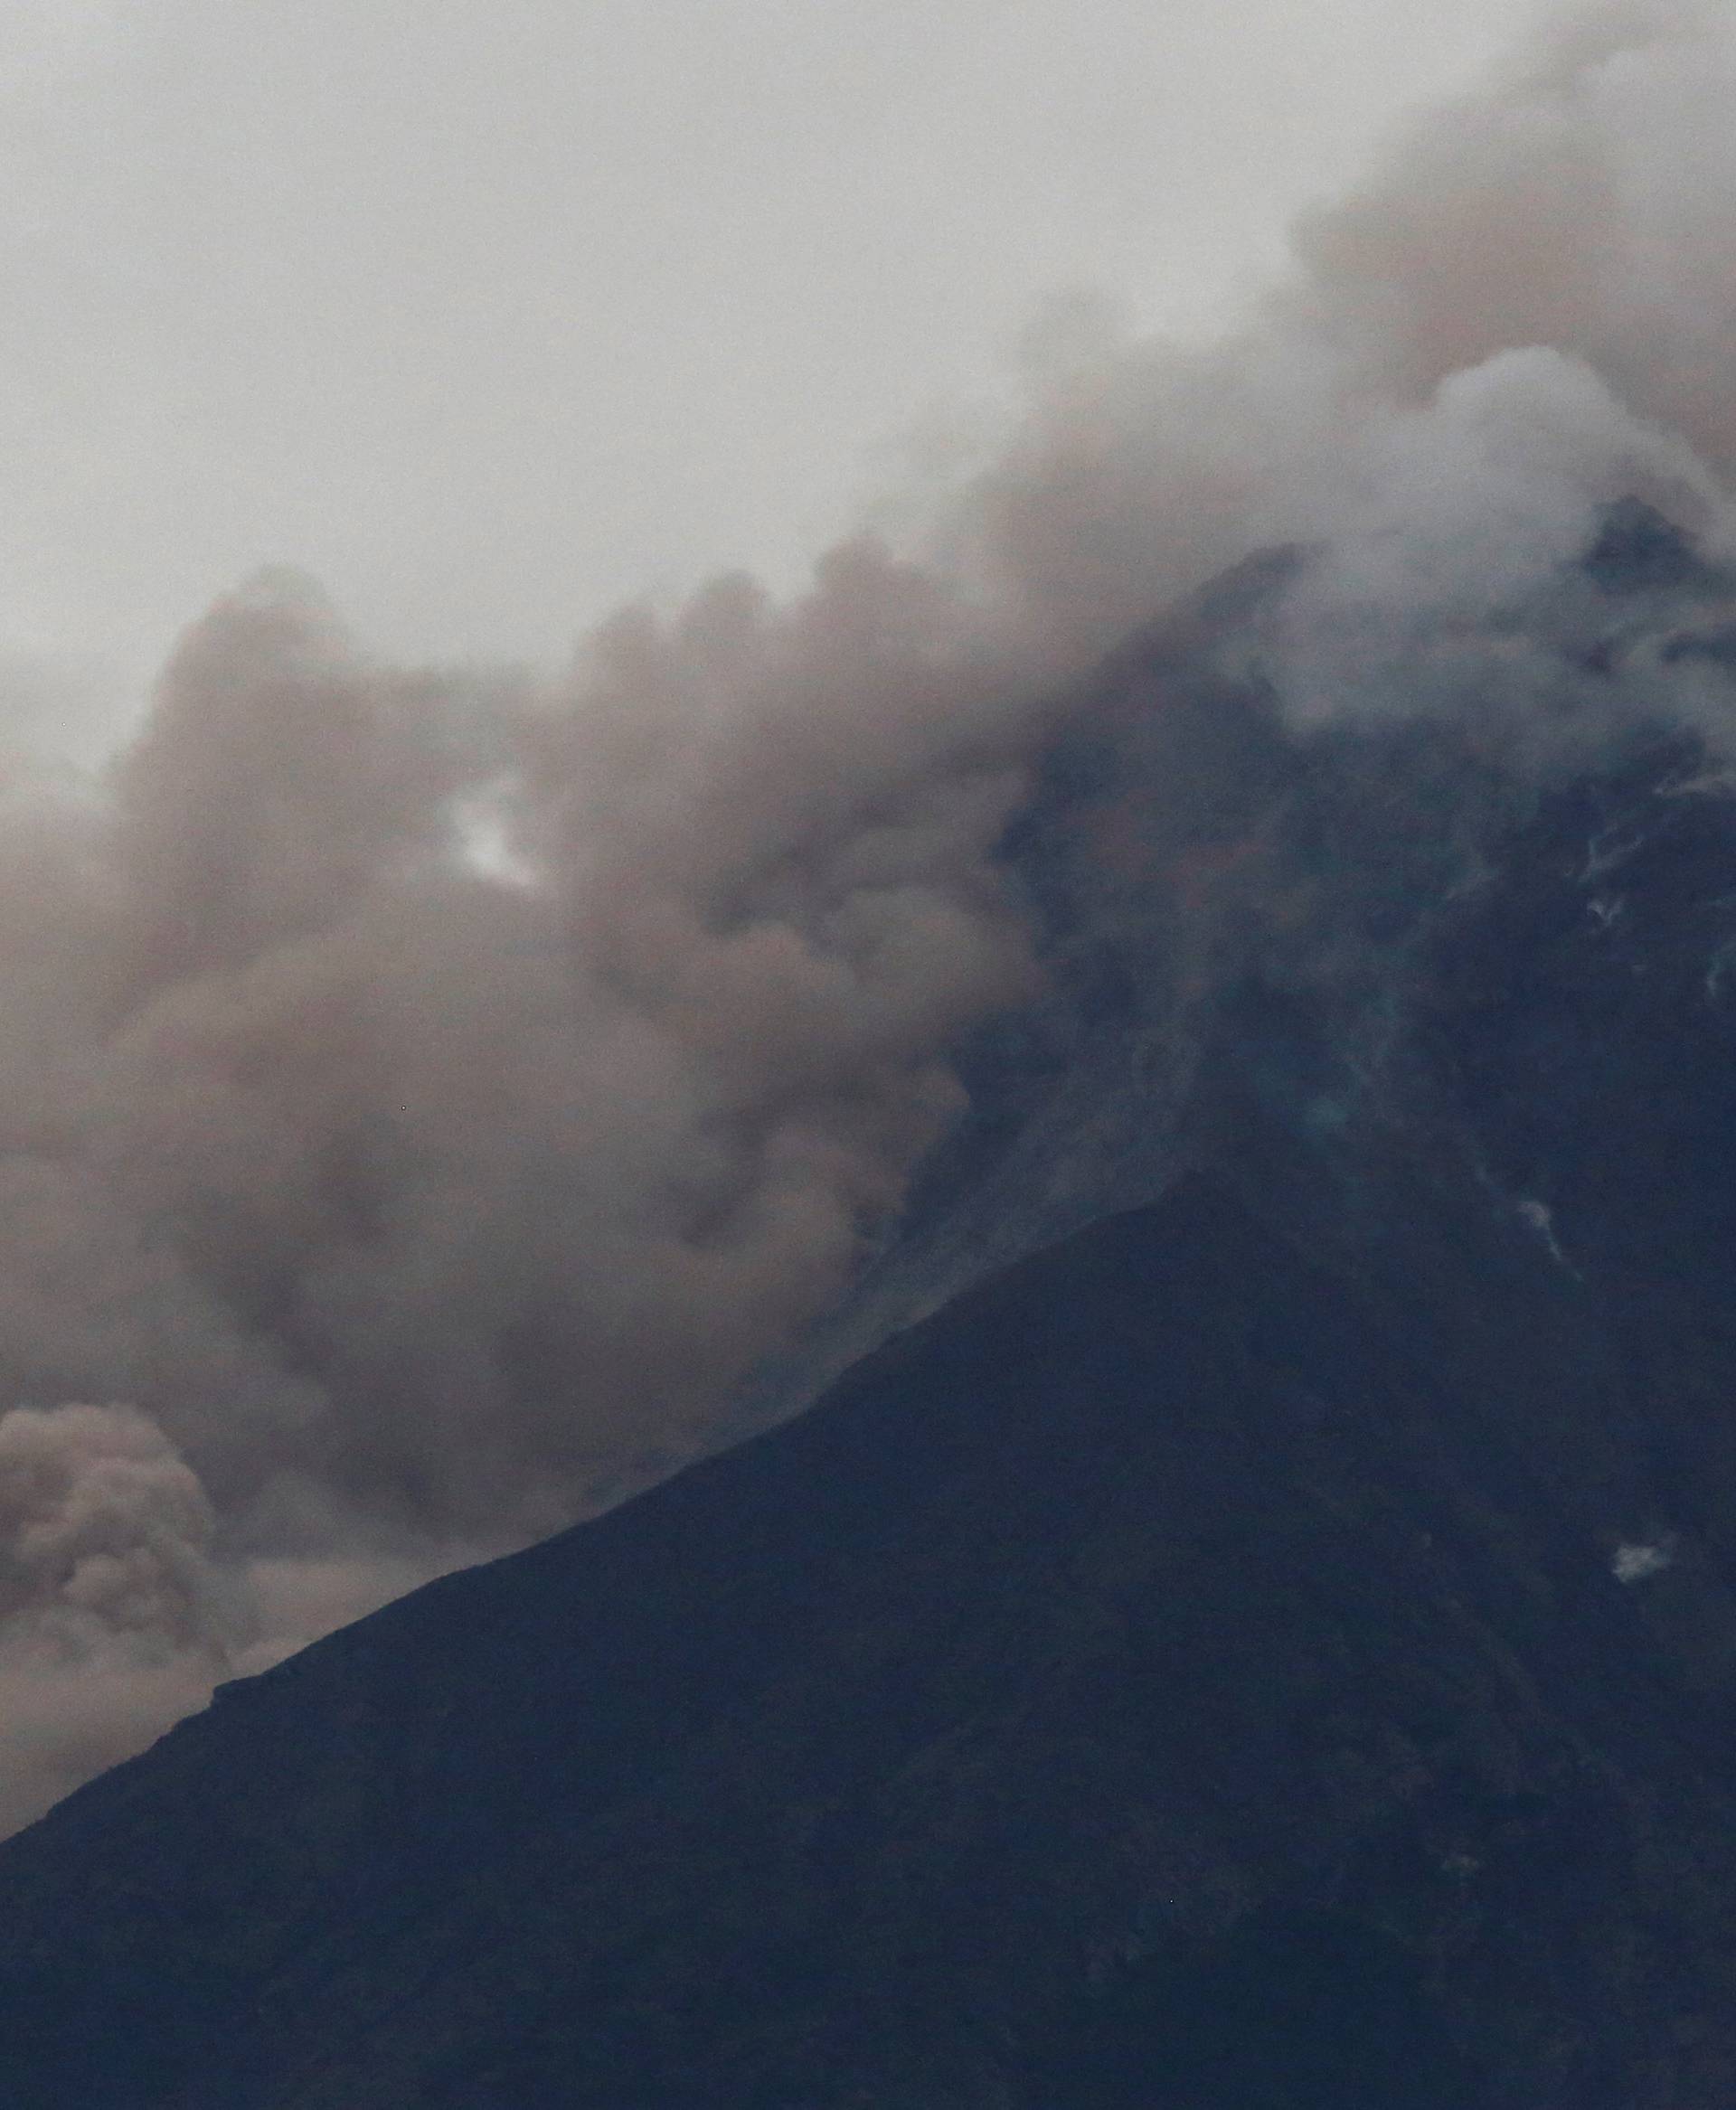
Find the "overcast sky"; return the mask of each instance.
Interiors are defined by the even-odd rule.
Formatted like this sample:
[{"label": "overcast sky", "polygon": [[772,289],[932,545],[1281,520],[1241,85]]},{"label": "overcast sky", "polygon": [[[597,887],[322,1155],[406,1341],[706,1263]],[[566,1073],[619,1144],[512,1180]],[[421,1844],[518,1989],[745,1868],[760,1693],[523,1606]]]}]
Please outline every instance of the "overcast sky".
[{"label": "overcast sky", "polygon": [[367,638],[393,652],[551,656],[618,598],[673,591],[722,564],[750,562],[785,579],[892,474],[907,432],[945,433],[993,389],[1034,305],[1061,287],[1103,287],[1146,325],[1198,330],[1274,267],[1289,212],[1352,175],[1396,113],[1477,73],[1513,18],[1505,0],[5,0],[0,17],[0,655],[107,666],[104,683],[137,683],[210,596],[263,562],[294,562],[319,575]]}]

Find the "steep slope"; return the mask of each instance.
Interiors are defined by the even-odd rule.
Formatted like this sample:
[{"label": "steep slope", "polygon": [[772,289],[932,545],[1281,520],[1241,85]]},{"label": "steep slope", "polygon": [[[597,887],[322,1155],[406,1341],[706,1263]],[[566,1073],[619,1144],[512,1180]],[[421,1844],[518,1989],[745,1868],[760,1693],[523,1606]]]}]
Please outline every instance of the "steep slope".
[{"label": "steep slope", "polygon": [[[1736,940],[1722,874],[1736,846],[1730,757],[1736,732],[1736,572],[1710,564],[1682,532],[1642,504],[1609,507],[1581,557],[1543,589],[1471,625],[1452,613],[1356,644],[1343,711],[1298,721],[1294,607],[1315,572],[1309,553],[1285,550],[1246,563],[1128,642],[1085,683],[1046,754],[1033,796],[1007,836],[1005,861],[1040,931],[1047,985],[1042,1000],[984,1028],[963,1053],[971,1113],[929,1163],[888,1248],[843,1312],[804,1351],[780,1404],[949,1294],[1107,1212],[1148,1203],[1176,1174],[1226,1071],[1308,1155],[1382,1161],[1400,1135],[1431,1151],[1451,1124],[1472,1157],[1483,1109],[1465,1099],[1448,1045],[1495,987],[1528,984],[1540,1008],[1602,979],[1612,992],[1662,972],[1636,956],[1667,932],[1685,989],[1666,1028],[1702,1050],[1728,1043],[1722,1003],[1701,1001],[1719,948]],[[1646,843],[1647,900],[1624,918],[1618,864]]]},{"label": "steep slope", "polygon": [[1494,1323],[1476,1399],[1448,1394],[1390,1305],[1305,1263],[1212,1186],[1187,1181],[1156,1209],[1101,1225],[989,1286],[866,1362],[810,1416],[533,1552],[428,1589],[240,1689],[7,1848],[1,2018],[12,2105],[548,2106],[1217,2103],[1561,2105],[1711,2104],[1736,2079],[1731,1749],[1571,1496],[1542,1482],[1518,1429],[1579,1413],[1591,1436],[1605,1368],[1593,1300],[1515,1248],[1486,1294],[1580,1350],[1511,1369],[1511,1329]]}]

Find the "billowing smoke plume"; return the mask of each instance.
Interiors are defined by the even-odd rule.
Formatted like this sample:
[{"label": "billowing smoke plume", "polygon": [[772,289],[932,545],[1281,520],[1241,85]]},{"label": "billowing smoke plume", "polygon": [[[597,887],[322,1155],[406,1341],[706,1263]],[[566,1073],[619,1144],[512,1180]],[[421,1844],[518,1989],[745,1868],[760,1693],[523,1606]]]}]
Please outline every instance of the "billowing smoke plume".
[{"label": "billowing smoke plume", "polygon": [[1601,505],[1637,492],[1715,542],[1728,536],[1723,484],[1735,464],[1736,33],[1678,8],[1628,9],[1574,21],[1480,99],[1421,123],[1358,197],[1303,224],[1292,278],[1225,344],[1087,351],[1050,376],[1005,456],[953,503],[920,564],[864,542],[832,553],[793,608],[728,579],[667,622],[635,613],[604,628],[563,683],[382,669],[356,650],[310,588],[274,577],[225,600],[183,643],[145,727],[99,791],[14,776],[0,843],[0,1756],[8,1822],[197,1701],[215,1675],[259,1664],[421,1575],[559,1524],[703,1446],[733,1386],[834,1299],[960,1097],[948,1054],[966,1029],[1033,989],[1030,947],[994,855],[1065,678],[1133,625],[1250,550],[1295,540],[1319,551],[1280,610],[1269,648],[1292,723],[1392,707],[1419,634],[1485,626],[1586,546]]},{"label": "billowing smoke plume", "polygon": [[198,1480],[150,1419],[129,1408],[69,1406],[49,1413],[19,1408],[0,1418],[0,1531],[6,1553],[0,1577],[0,1684],[7,1701],[0,1725],[0,1823],[14,1824],[109,1757],[118,1737],[151,1732],[166,1717],[195,1704],[229,1659],[222,1587],[209,1558],[215,1518]]},{"label": "billowing smoke plume", "polygon": [[[778,614],[745,582],[721,583],[669,626],[622,618],[557,694],[507,682],[409,677],[366,664],[307,588],[268,579],[221,605],[185,641],[102,798],[14,787],[0,888],[0,966],[10,1000],[0,1032],[0,1397],[20,1410],[0,1430],[31,1467],[0,1526],[16,1546],[16,1604],[0,1597],[33,1696],[116,1686],[118,1742],[184,1709],[224,1663],[255,1663],[438,1567],[546,1530],[693,1450],[742,1371],[835,1293],[957,1099],[944,1052],[962,1027],[1027,985],[1025,948],[987,855],[1018,790],[1017,674],[929,580],[867,548],[836,553],[801,607]],[[108,1757],[82,1726],[54,1747]],[[97,1559],[114,1564],[112,1596],[91,1595]],[[67,1520],[101,1517],[93,1550]]]}]

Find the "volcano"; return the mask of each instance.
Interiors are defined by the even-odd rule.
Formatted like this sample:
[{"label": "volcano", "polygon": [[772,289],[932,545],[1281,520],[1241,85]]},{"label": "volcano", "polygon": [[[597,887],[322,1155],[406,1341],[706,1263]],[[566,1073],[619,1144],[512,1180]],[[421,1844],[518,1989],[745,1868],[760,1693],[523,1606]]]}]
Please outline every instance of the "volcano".
[{"label": "volcano", "polygon": [[7,2110],[1709,2110],[1736,2096],[1736,822],[1725,727],[1736,664],[1736,584],[1662,516],[1631,502],[1501,629],[1472,640],[1439,623],[1379,677],[1404,695],[1306,725],[1278,708],[1266,654],[1311,552],[1261,558],[1127,644],[1075,696],[1002,855],[1043,940],[1044,994],[962,1050],[972,1111],[927,1164],[905,1216],[843,1309],[742,1406],[739,1442],[588,1525],[427,1587],[249,1681],[0,1849],[0,2060]]}]

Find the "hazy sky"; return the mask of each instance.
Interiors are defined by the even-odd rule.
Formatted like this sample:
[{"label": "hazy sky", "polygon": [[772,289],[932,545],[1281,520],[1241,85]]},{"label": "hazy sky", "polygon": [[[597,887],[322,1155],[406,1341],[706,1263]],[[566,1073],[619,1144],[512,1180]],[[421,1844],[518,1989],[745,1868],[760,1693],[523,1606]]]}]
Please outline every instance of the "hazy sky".
[{"label": "hazy sky", "polygon": [[911,430],[942,431],[1004,372],[1024,320],[1044,294],[1081,283],[1110,288],[1143,324],[1196,327],[1271,268],[1294,205],[1343,183],[1397,110],[1474,73],[1513,16],[1507,0],[8,0],[0,18],[0,655],[108,664],[107,683],[139,681],[212,594],[266,561],[316,572],[367,636],[397,652],[552,655],[611,601],[744,561],[785,577],[891,476]]}]

